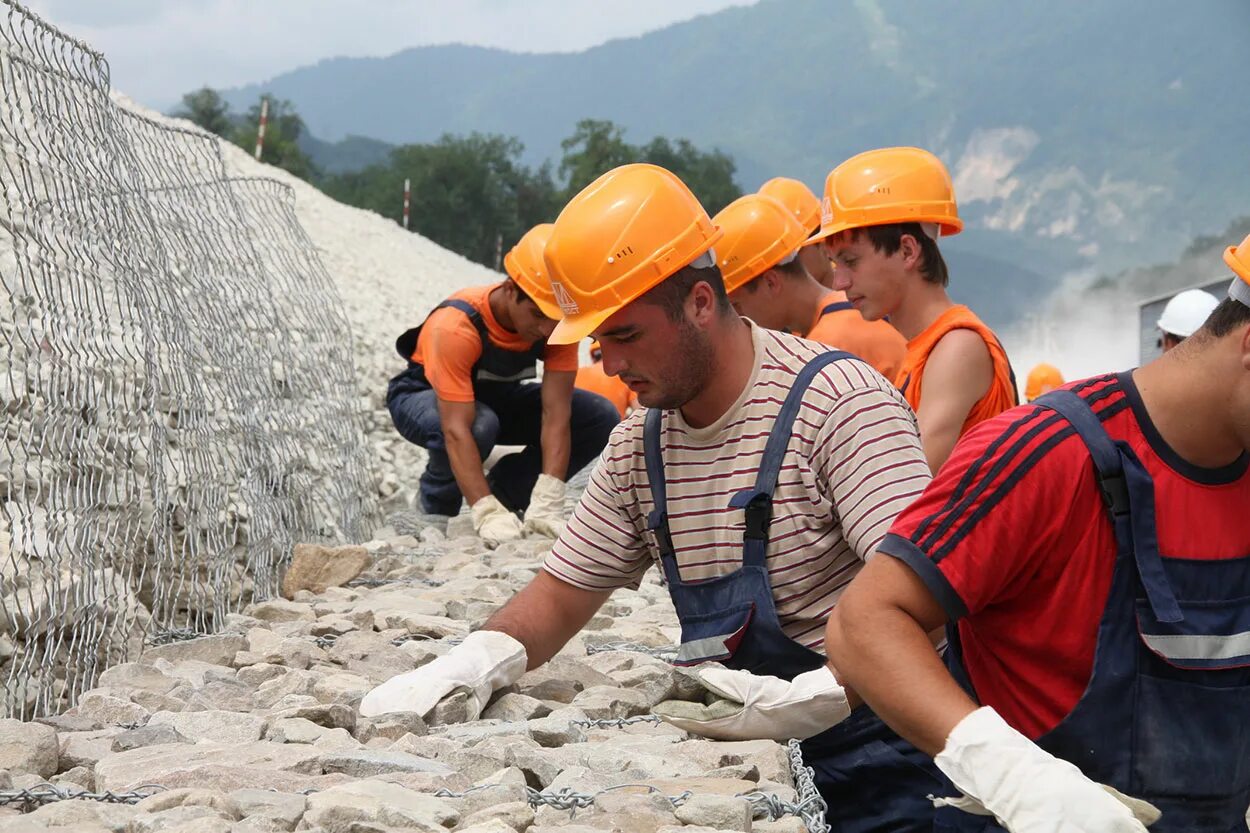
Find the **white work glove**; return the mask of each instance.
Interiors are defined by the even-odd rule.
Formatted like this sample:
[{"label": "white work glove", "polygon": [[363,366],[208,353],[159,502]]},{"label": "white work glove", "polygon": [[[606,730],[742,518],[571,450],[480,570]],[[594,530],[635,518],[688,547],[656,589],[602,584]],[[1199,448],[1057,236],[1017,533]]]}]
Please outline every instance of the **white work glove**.
[{"label": "white work glove", "polygon": [[444,698],[459,691],[466,691],[469,696],[468,709],[470,721],[477,719],[495,691],[511,684],[524,674],[527,666],[527,654],[521,642],[499,631],[476,631],[446,654],[417,669],[395,676],[368,692],[362,700],[359,709],[362,716],[370,717],[390,712],[415,712],[424,717]]},{"label": "white work glove", "polygon": [[515,514],[502,505],[493,495],[486,495],[472,505],[471,511],[475,533],[490,547],[496,547],[502,543],[521,539],[523,532],[522,524]]},{"label": "white work glove", "polygon": [[1147,802],[1131,798],[1088,779],[1075,765],[1050,755],[1010,726],[990,707],[982,707],[964,718],[951,732],[944,749],[935,757],[936,765],[966,797],[934,799],[937,806],[949,805],[973,813],[993,815],[1010,833],[1146,833],[1146,825],[1156,822],[1162,813]]},{"label": "white work glove", "polygon": [[546,474],[540,474],[531,494],[530,504],[524,516],[524,531],[526,535],[556,538],[563,532],[566,522],[564,507],[566,488],[565,482]]},{"label": "white work glove", "polygon": [[723,698],[710,705],[683,701],[667,701],[657,704],[652,711],[668,723],[697,735],[720,740],[770,739],[780,741],[809,738],[839,723],[851,713],[844,690],[837,682],[832,671],[826,666],[798,675],[791,682],[775,677],[711,666],[694,672],[694,676],[715,696]]}]

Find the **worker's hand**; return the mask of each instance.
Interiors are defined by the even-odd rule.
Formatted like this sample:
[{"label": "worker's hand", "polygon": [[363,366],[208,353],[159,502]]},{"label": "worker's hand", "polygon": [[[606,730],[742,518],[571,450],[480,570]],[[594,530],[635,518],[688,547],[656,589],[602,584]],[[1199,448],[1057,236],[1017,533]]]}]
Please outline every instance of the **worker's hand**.
[{"label": "worker's hand", "polygon": [[683,701],[666,701],[655,705],[653,712],[669,723],[694,734],[720,740],[770,739],[780,741],[809,738],[835,725],[848,716],[850,711],[845,693],[827,666],[798,675],[791,682],[775,677],[712,666],[694,671],[694,677],[718,699],[710,705]]},{"label": "worker's hand", "polygon": [[468,720],[476,720],[495,691],[516,681],[527,669],[527,656],[524,646],[514,638],[498,631],[476,631],[446,654],[419,668],[393,677],[366,694],[360,703],[360,714],[370,717],[389,712],[415,712],[424,717],[444,698],[459,691],[468,692]]},{"label": "worker's hand", "polygon": [[556,538],[563,532],[566,521],[564,508],[566,484],[557,478],[546,474],[540,474],[531,494],[530,504],[525,514],[524,531],[526,535]]},{"label": "worker's hand", "polygon": [[471,512],[475,531],[487,545],[493,548],[504,542],[517,540],[522,537],[523,531],[521,522],[514,513],[505,508],[492,494],[479,499],[471,508]]},{"label": "worker's hand", "polygon": [[1088,779],[1075,765],[1050,755],[1007,724],[992,708],[984,707],[972,712],[953,729],[944,748],[934,761],[965,796],[935,800],[936,805],[951,805],[968,812],[992,815],[1012,833],[1146,833],[1146,826],[1160,819],[1160,811],[1148,802],[1134,799]]}]

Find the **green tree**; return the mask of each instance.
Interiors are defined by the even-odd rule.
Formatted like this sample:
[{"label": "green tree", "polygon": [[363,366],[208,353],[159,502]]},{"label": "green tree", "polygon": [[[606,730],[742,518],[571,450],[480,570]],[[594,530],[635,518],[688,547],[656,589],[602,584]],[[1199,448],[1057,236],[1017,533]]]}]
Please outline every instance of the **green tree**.
[{"label": "green tree", "polygon": [[560,142],[563,154],[559,167],[560,176],[566,183],[566,197],[572,197],[603,173],[618,166],[639,160],[639,150],[624,141],[622,128],[607,120],[583,119],[577,123],[574,134]]},{"label": "green tree", "polygon": [[[307,128],[291,102],[270,97],[261,161],[281,168],[304,180],[313,180],[318,173],[308,156],[299,146],[299,140]],[[234,131],[233,138],[235,144],[250,152],[254,151],[256,142],[261,111],[261,103],[257,102],[248,111],[242,122]]]},{"label": "green tree", "polygon": [[478,263],[494,267],[497,240],[505,253],[533,225],[551,220],[561,205],[548,164],[534,171],[519,162],[523,147],[515,138],[474,133],[466,137],[444,135],[437,143],[405,145],[395,149],[388,165],[376,165],[361,171],[328,178],[322,186],[328,194],[344,202],[367,208],[399,221],[401,217],[403,180],[411,179],[412,195],[410,229]]},{"label": "green tree", "polygon": [[733,178],[737,168],[731,157],[719,150],[701,151],[686,139],[678,139],[674,143],[663,137],[657,137],[641,148],[641,160],[664,167],[676,174],[687,184],[709,213],[715,214],[743,194]]},{"label": "green tree", "polygon": [[710,213],[715,213],[743,193],[733,179],[736,169],[731,157],[719,150],[703,152],[686,139],[670,140],[664,137],[656,137],[643,146],[636,146],[624,141],[623,129],[610,121],[589,119],[579,121],[573,134],[561,142],[563,155],[559,168],[561,178],[566,182],[565,197],[570,198],[604,172],[620,165],[632,162],[647,162],[665,167],[680,177],[691,189]]},{"label": "green tree", "polygon": [[205,130],[219,136],[226,137],[235,129],[235,122],[229,111],[229,107],[216,90],[206,87],[182,95],[181,108],[173,113],[175,117],[188,120]]}]

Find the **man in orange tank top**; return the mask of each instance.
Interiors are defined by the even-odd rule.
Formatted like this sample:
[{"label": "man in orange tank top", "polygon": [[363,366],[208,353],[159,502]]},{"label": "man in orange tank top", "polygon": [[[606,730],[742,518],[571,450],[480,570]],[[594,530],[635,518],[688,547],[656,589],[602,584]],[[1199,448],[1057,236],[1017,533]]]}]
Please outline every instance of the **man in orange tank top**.
[{"label": "man in orange tank top", "polygon": [[591,364],[578,368],[575,380],[575,388],[602,396],[613,404],[622,418],[637,406],[637,399],[626,383],[617,376],[609,376],[603,368],[602,349],[598,341],[593,341],[590,348]]},{"label": "man in orange tank top", "polygon": [[949,172],[935,156],[921,149],[901,147],[865,152],[845,161],[828,175],[822,207],[822,228],[811,240],[823,240],[829,255],[836,261],[835,288],[845,291],[849,302],[870,321],[887,318],[907,340],[906,359],[894,381],[917,413],[922,440],[931,469],[936,473],[950,454],[960,436],[970,428],[1018,404],[1015,382],[1008,358],[996,335],[967,306],[955,304],[947,294],[948,270],[936,243],[939,235],[954,235],[962,229]]},{"label": "man in orange tank top", "polygon": [[847,304],[842,293],[828,290],[809,275],[802,262],[799,247],[807,238],[808,232],[779,200],[760,194],[749,194],[734,201],[712,220],[725,235],[715,250],[729,297],[738,313],[769,329],[791,332],[861,357],[892,382],[905,357],[905,342],[901,335],[885,322],[869,322]]}]

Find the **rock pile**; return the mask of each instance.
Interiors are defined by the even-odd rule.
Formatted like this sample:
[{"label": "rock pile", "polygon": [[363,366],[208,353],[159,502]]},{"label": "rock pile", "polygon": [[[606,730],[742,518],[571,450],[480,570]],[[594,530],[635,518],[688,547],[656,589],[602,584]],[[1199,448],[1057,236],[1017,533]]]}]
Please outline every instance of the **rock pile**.
[{"label": "rock pile", "polygon": [[13,805],[0,810],[0,831],[117,831],[127,833],[306,831],[369,833],[393,830],[539,833],[557,827],[564,831],[764,831],[798,833],[805,828],[795,815],[769,822],[744,795],[761,793],[796,801],[786,748],[772,741],[710,742],[648,719],[649,708],[663,699],[696,699],[701,693],[658,655],[673,645],[679,630],[666,591],[651,577],[637,591],[620,590],[555,659],[497,694],[479,721],[465,722],[464,695],[449,696],[432,713],[359,717],[355,706],[372,686],[444,654],[534,576],[551,542],[534,538],[488,551],[464,516],[439,526],[407,526],[416,536],[386,530],[362,547],[302,547],[283,587],[290,598],[265,601],[229,617],[219,634],[150,648],[138,660],[109,668],[69,713],[35,722],[0,721],[0,799],[47,782],[63,791],[148,795],[132,805],[83,799],[54,801],[26,814]]}]

